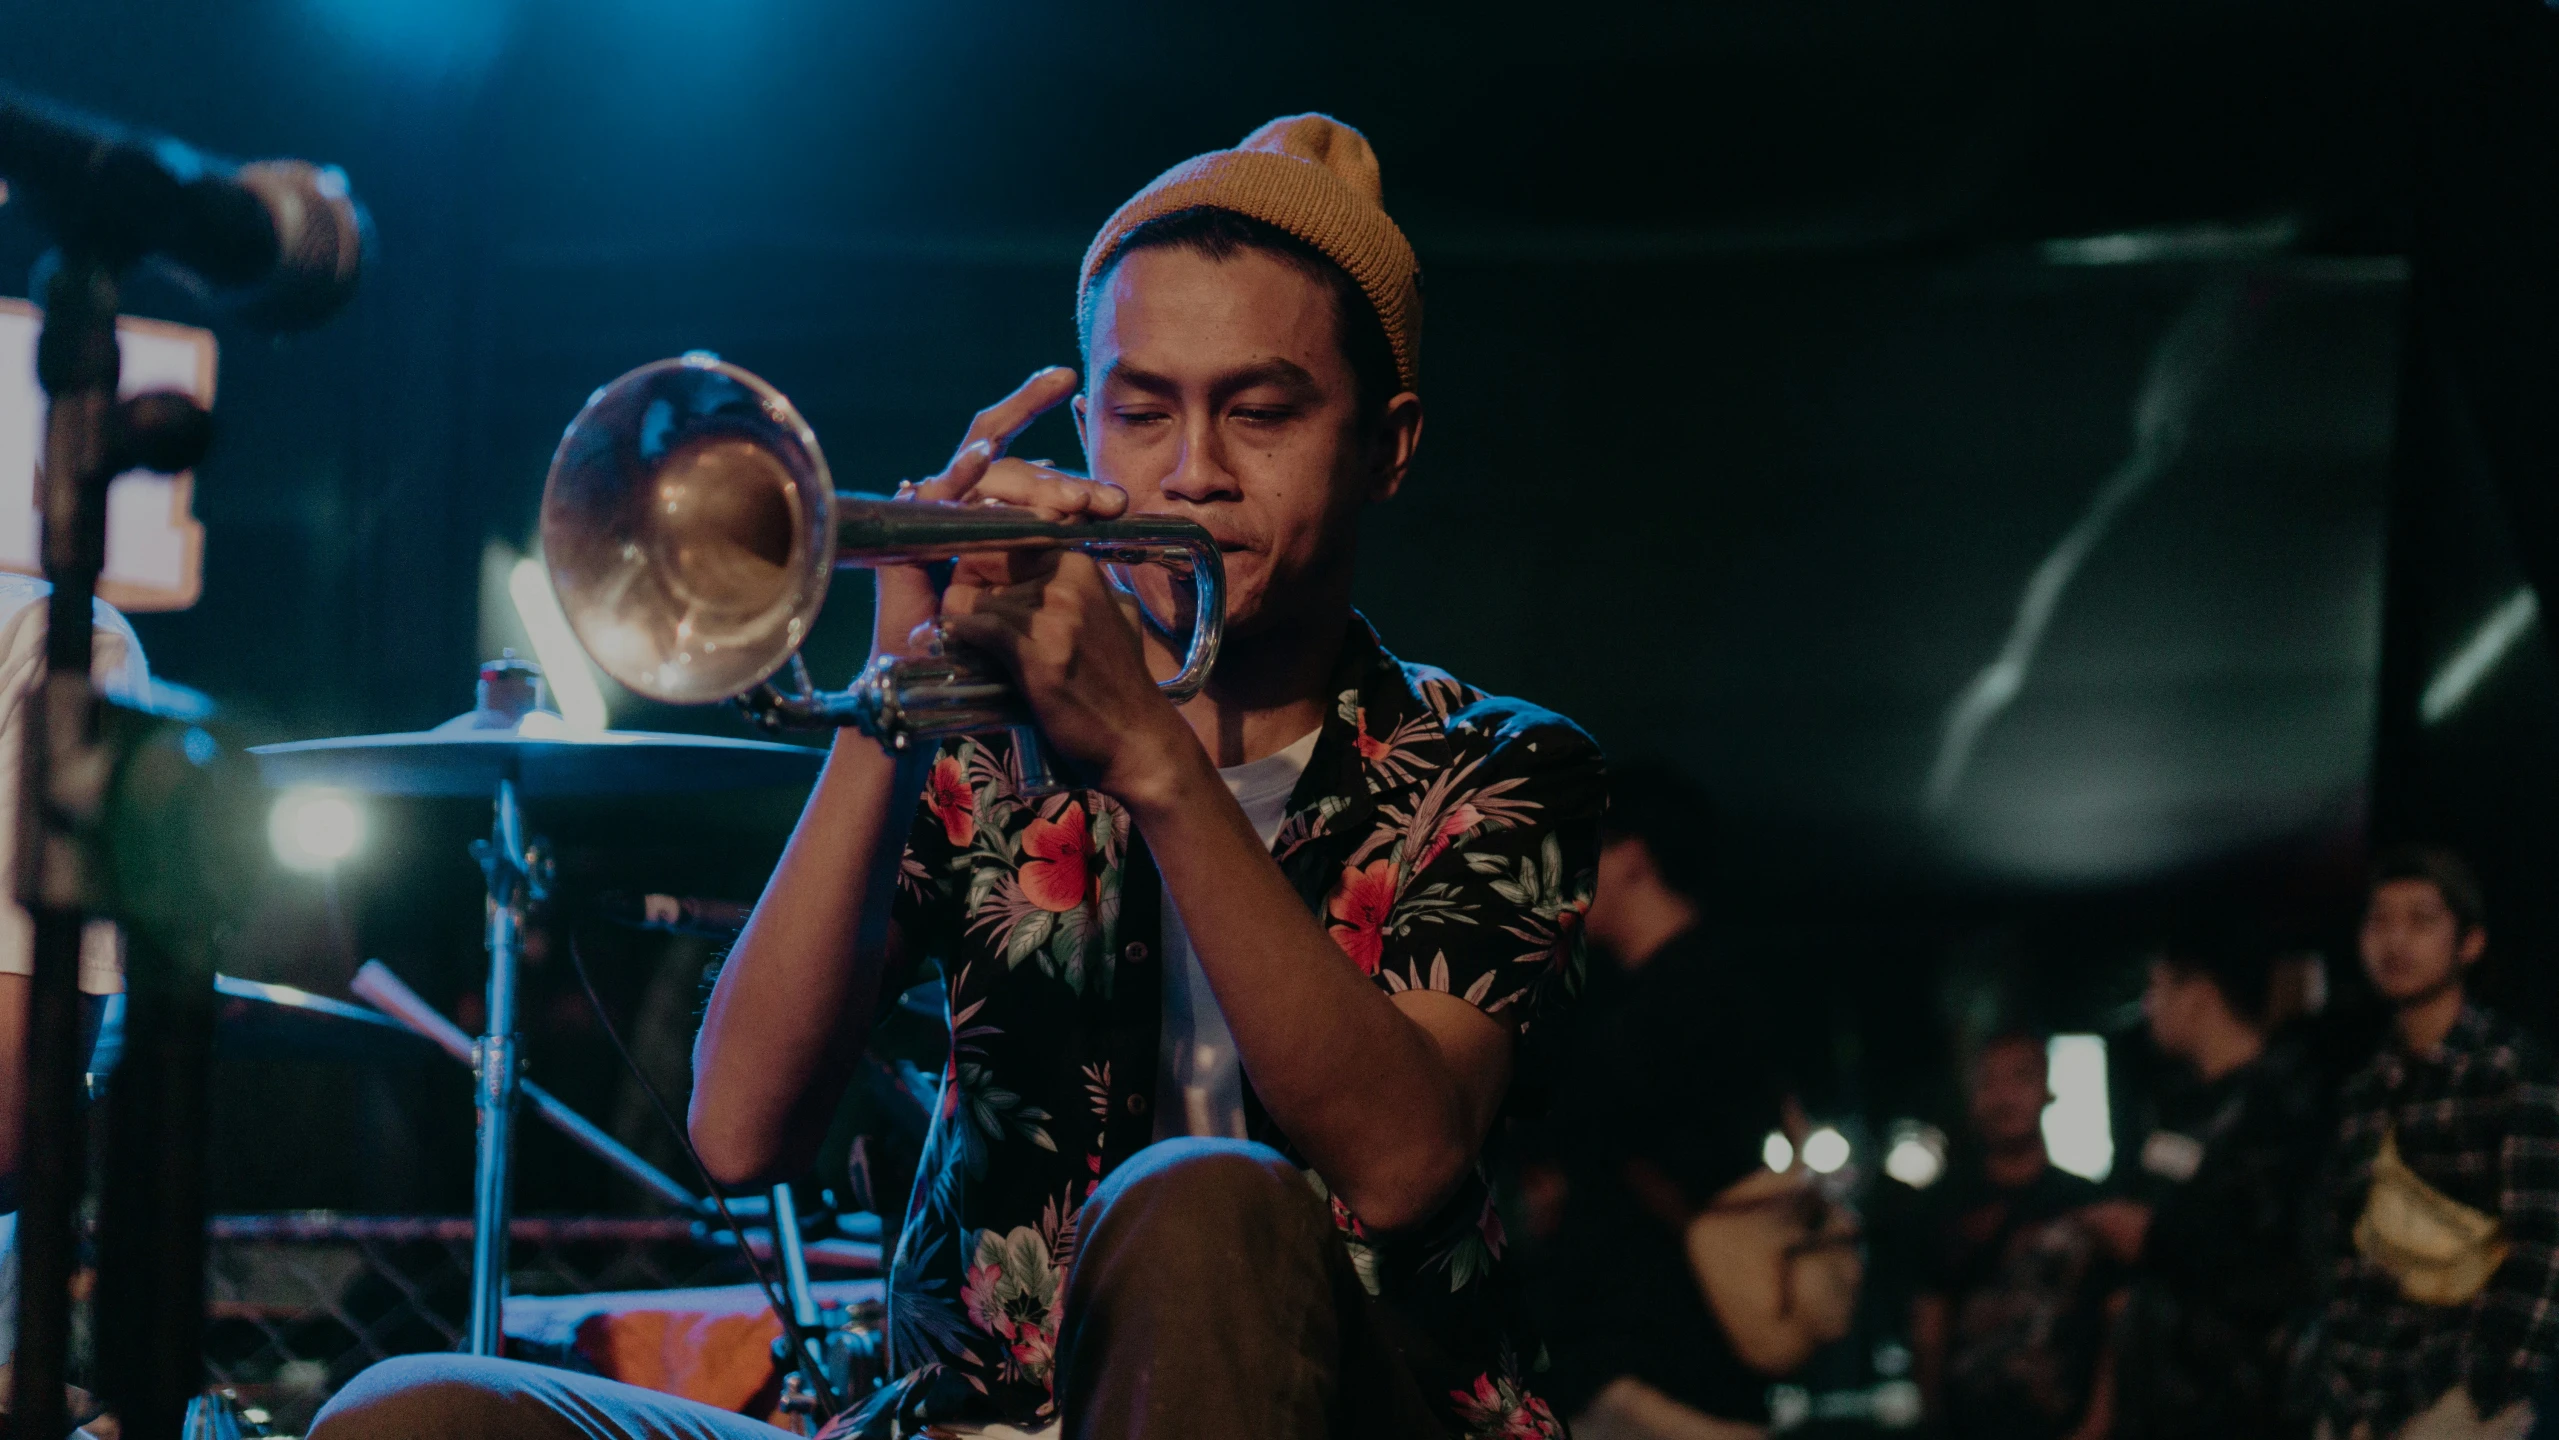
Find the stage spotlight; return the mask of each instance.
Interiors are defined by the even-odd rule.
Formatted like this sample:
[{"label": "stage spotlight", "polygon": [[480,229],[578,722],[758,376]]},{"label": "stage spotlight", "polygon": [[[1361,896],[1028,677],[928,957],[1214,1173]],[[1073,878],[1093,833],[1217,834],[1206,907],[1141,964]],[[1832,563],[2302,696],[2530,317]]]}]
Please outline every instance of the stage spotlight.
[{"label": "stage spotlight", "polygon": [[1802,1148],[1804,1164],[1816,1173],[1825,1175],[1835,1173],[1848,1163],[1851,1153],[1850,1141],[1837,1129],[1826,1126],[1815,1130],[1806,1139]]},{"label": "stage spotlight", "polygon": [[365,814],[351,794],[329,787],[297,787],[282,794],[271,808],[268,828],[272,848],[279,862],[292,870],[320,874],[333,869],[361,848],[367,828]]},{"label": "stage spotlight", "polygon": [[1776,1131],[1770,1131],[1764,1140],[1762,1154],[1764,1164],[1768,1169],[1782,1174],[1793,1166],[1795,1156],[1793,1147],[1786,1135]]}]

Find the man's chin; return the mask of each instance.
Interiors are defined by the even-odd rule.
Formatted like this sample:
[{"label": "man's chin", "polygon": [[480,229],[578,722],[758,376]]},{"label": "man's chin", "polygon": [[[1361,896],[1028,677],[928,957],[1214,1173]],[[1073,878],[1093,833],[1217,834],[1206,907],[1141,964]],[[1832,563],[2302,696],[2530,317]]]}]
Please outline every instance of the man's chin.
[{"label": "man's chin", "polygon": [[2450,976],[2388,975],[2375,978],[2375,989],[2386,1003],[2396,1008],[2402,1008],[2432,1000],[2449,991],[2460,977],[2457,972]]}]

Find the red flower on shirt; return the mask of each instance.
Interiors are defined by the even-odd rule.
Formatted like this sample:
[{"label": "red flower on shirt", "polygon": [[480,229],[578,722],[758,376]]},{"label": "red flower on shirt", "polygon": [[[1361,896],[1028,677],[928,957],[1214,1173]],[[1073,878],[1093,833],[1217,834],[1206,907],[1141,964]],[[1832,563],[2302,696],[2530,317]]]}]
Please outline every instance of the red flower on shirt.
[{"label": "red flower on shirt", "polygon": [[1452,841],[1482,822],[1484,817],[1472,803],[1462,801],[1452,806],[1439,820],[1413,869],[1417,874],[1425,870],[1445,852]]},{"label": "red flower on shirt", "polygon": [[1093,872],[1089,825],[1080,802],[1070,802],[1054,820],[1032,819],[1021,834],[1021,850],[1030,857],[1019,869],[1018,880],[1023,894],[1042,909],[1053,912],[1072,911],[1084,902]]},{"label": "red flower on shirt", "polygon": [[1327,904],[1329,933],[1344,952],[1362,967],[1363,972],[1374,977],[1381,965],[1385,926],[1396,899],[1396,868],[1393,859],[1381,859],[1364,866],[1346,866]]},{"label": "red flower on shirt", "polygon": [[1488,1373],[1475,1379],[1472,1395],[1463,1390],[1451,1392],[1452,1403],[1469,1440],[1558,1440],[1566,1433],[1545,1401],[1528,1392],[1516,1377],[1505,1375],[1497,1377]]},{"label": "red flower on shirt", "polygon": [[1374,763],[1391,752],[1393,747],[1388,741],[1373,738],[1366,731],[1366,707],[1359,707],[1355,712],[1354,731],[1357,751],[1364,763]]},{"label": "red flower on shirt", "polygon": [[975,829],[975,796],[967,781],[962,764],[956,755],[945,753],[936,760],[928,775],[923,801],[926,808],[941,824],[950,844],[964,848],[973,842]]}]

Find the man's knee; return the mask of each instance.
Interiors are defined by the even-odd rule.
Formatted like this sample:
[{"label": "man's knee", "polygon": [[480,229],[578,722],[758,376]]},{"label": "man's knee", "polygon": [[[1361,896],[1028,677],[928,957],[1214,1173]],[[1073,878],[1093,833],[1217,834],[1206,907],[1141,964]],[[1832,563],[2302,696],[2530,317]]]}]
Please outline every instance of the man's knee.
[{"label": "man's knee", "polygon": [[450,1353],[392,1357],[367,1368],[336,1394],[315,1420],[310,1440],[452,1440],[457,1437],[503,1434],[519,1429],[505,1418],[521,1411],[516,1394],[522,1387],[515,1363]]},{"label": "man's knee", "polygon": [[1186,1229],[1209,1228],[1260,1234],[1297,1229],[1318,1235],[1329,1229],[1328,1217],[1305,1175],[1269,1146],[1241,1140],[1192,1137],[1164,1141],[1144,1148],[1107,1178],[1088,1202],[1084,1230],[1088,1236],[1115,1216],[1121,1224],[1141,1216],[1149,1226],[1172,1223]]}]

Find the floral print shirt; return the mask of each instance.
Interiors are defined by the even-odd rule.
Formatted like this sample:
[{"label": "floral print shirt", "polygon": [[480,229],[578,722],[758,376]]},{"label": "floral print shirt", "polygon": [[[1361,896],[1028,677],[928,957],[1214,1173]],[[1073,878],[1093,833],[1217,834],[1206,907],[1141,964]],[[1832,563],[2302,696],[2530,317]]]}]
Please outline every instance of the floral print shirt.
[{"label": "floral print shirt", "polygon": [[[953,740],[936,758],[904,859],[896,915],[908,956],[938,958],[947,981],[952,1050],[890,1277],[890,1374],[904,1377],[845,1427],[879,1435],[944,1420],[1038,1427],[1055,1417],[1054,1345],[1082,1204],[1102,1179],[1152,1139],[1160,1015],[1160,881],[1126,810],[1098,791],[1020,797],[1009,746],[993,735]],[[1355,618],[1335,672],[1334,703],[1272,847],[1274,858],[1347,957],[1384,990],[1441,989],[1509,1022],[1520,1039],[1513,1101],[1535,1085],[1560,997],[1578,986],[1605,784],[1595,744],[1567,719],[1520,701],[1484,695],[1436,669],[1400,662]],[[1309,1167],[1308,1183],[1327,1200],[1364,1286],[1395,1317],[1407,1364],[1453,1436],[1531,1440],[1564,1432],[1532,1387],[1542,1353],[1514,1330],[1501,1227],[1480,1165],[1432,1220],[1391,1235],[1367,1229]],[[1247,1133],[1306,1167],[1247,1082]]]}]

